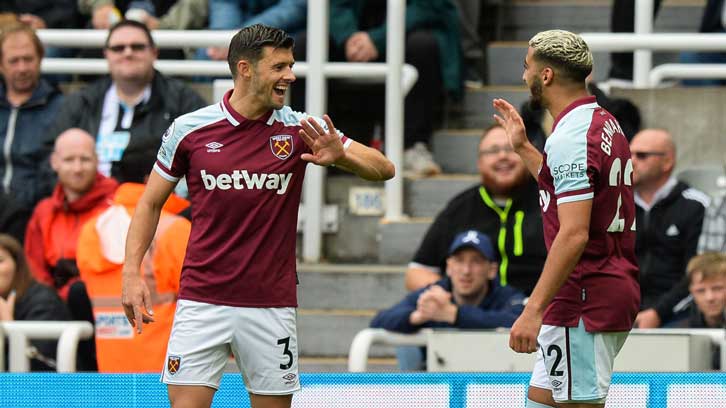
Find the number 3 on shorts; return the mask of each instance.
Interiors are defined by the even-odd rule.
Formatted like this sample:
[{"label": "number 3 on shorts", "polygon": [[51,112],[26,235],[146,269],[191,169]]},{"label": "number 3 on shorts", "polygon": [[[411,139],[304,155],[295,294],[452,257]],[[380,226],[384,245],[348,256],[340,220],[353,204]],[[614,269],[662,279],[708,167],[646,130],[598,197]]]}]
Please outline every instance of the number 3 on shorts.
[{"label": "number 3 on shorts", "polygon": [[278,339],[277,342],[278,345],[284,345],[283,355],[288,357],[289,361],[285,364],[280,364],[280,369],[285,370],[289,369],[293,364],[293,355],[289,348],[290,342],[290,337],[285,337],[287,338]]}]

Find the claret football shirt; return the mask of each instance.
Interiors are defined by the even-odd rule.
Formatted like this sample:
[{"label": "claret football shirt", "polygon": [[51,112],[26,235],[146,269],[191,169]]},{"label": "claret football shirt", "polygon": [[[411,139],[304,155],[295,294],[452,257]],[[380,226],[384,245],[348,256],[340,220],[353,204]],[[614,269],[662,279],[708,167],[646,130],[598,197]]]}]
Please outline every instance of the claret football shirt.
[{"label": "claret football shirt", "polygon": [[632,175],[633,169],[628,142],[615,118],[596,103],[594,96],[573,101],[555,120],[552,133],[547,139],[538,180],[546,246],[549,250],[559,230],[558,205],[579,200],[592,200],[589,240],[579,262],[546,311],[543,320],[544,324],[557,326],[576,327],[581,317],[588,332],[630,330],[639,308],[640,298],[637,261],[634,253],[635,239],[635,211],[632,187]]},{"label": "claret football shirt", "polygon": [[[297,307],[295,248],[297,217],[306,164],[299,156],[310,149],[299,136],[300,120],[309,116],[286,107],[271,111],[256,120],[244,118],[231,107],[229,100],[232,91],[228,91],[221,102],[177,118],[164,134],[154,170],[171,182],[186,176],[192,211],[192,227],[181,276],[179,298],[215,304],[245,307]],[[353,141],[340,134],[346,149]],[[325,121],[315,118],[326,129]]]}]

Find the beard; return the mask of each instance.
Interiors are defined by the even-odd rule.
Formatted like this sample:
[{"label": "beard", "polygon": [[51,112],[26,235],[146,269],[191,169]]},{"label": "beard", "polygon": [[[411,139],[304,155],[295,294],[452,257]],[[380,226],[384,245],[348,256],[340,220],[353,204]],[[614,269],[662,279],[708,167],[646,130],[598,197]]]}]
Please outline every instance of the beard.
[{"label": "beard", "polygon": [[534,110],[540,110],[547,107],[543,98],[543,84],[539,77],[535,77],[533,81],[532,85],[529,86],[530,92],[530,97],[529,101],[530,107]]},{"label": "beard", "polygon": [[489,193],[494,196],[503,197],[507,197],[511,196],[513,191],[514,191],[527,182],[529,174],[526,170],[517,173],[512,180],[503,181],[495,175],[487,173],[481,174],[482,185],[484,185]]}]

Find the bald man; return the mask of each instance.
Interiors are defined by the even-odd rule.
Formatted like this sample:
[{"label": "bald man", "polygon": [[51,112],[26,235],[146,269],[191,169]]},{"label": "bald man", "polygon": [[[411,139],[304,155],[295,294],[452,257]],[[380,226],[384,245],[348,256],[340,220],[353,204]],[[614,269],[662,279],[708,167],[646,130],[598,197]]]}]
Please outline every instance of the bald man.
[{"label": "bald man", "polygon": [[680,301],[688,296],[688,283],[686,277],[686,267],[689,260],[696,254],[698,239],[701,231],[704,215],[709,199],[706,194],[676,180],[672,175],[676,162],[676,148],[671,135],[666,129],[643,129],[633,137],[630,145],[633,167],[632,179],[635,193],[636,213],[636,254],[640,265],[641,310],[636,319],[636,325],[641,328],[652,328],[666,325],[678,315]]},{"label": "bald man", "polygon": [[[87,320],[93,322],[92,310],[85,287],[80,280],[75,258],[78,238],[82,226],[88,220],[110,206],[118,182],[99,174],[97,168],[98,162],[95,151],[95,139],[87,132],[81,129],[73,128],[65,131],[57,137],[50,159],[51,167],[59,178],[51,196],[40,201],[34,210],[26,231],[25,244],[25,251],[35,279],[40,282],[55,288],[71,310],[74,320]],[[93,339],[82,342],[79,346],[77,366],[80,371],[95,371],[97,367]]]}]

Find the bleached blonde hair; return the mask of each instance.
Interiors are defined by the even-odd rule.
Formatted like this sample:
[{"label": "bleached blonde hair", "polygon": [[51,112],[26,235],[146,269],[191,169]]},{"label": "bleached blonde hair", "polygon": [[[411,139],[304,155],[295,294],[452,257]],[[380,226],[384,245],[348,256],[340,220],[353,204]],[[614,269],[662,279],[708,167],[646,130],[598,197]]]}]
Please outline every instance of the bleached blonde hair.
[{"label": "bleached blonde hair", "polygon": [[561,75],[574,82],[580,82],[585,81],[586,77],[591,73],[593,64],[593,57],[591,52],[582,37],[574,33],[563,30],[549,30],[540,32],[530,39],[529,45],[534,51],[534,58],[547,64],[552,65],[554,69],[559,70]]}]

